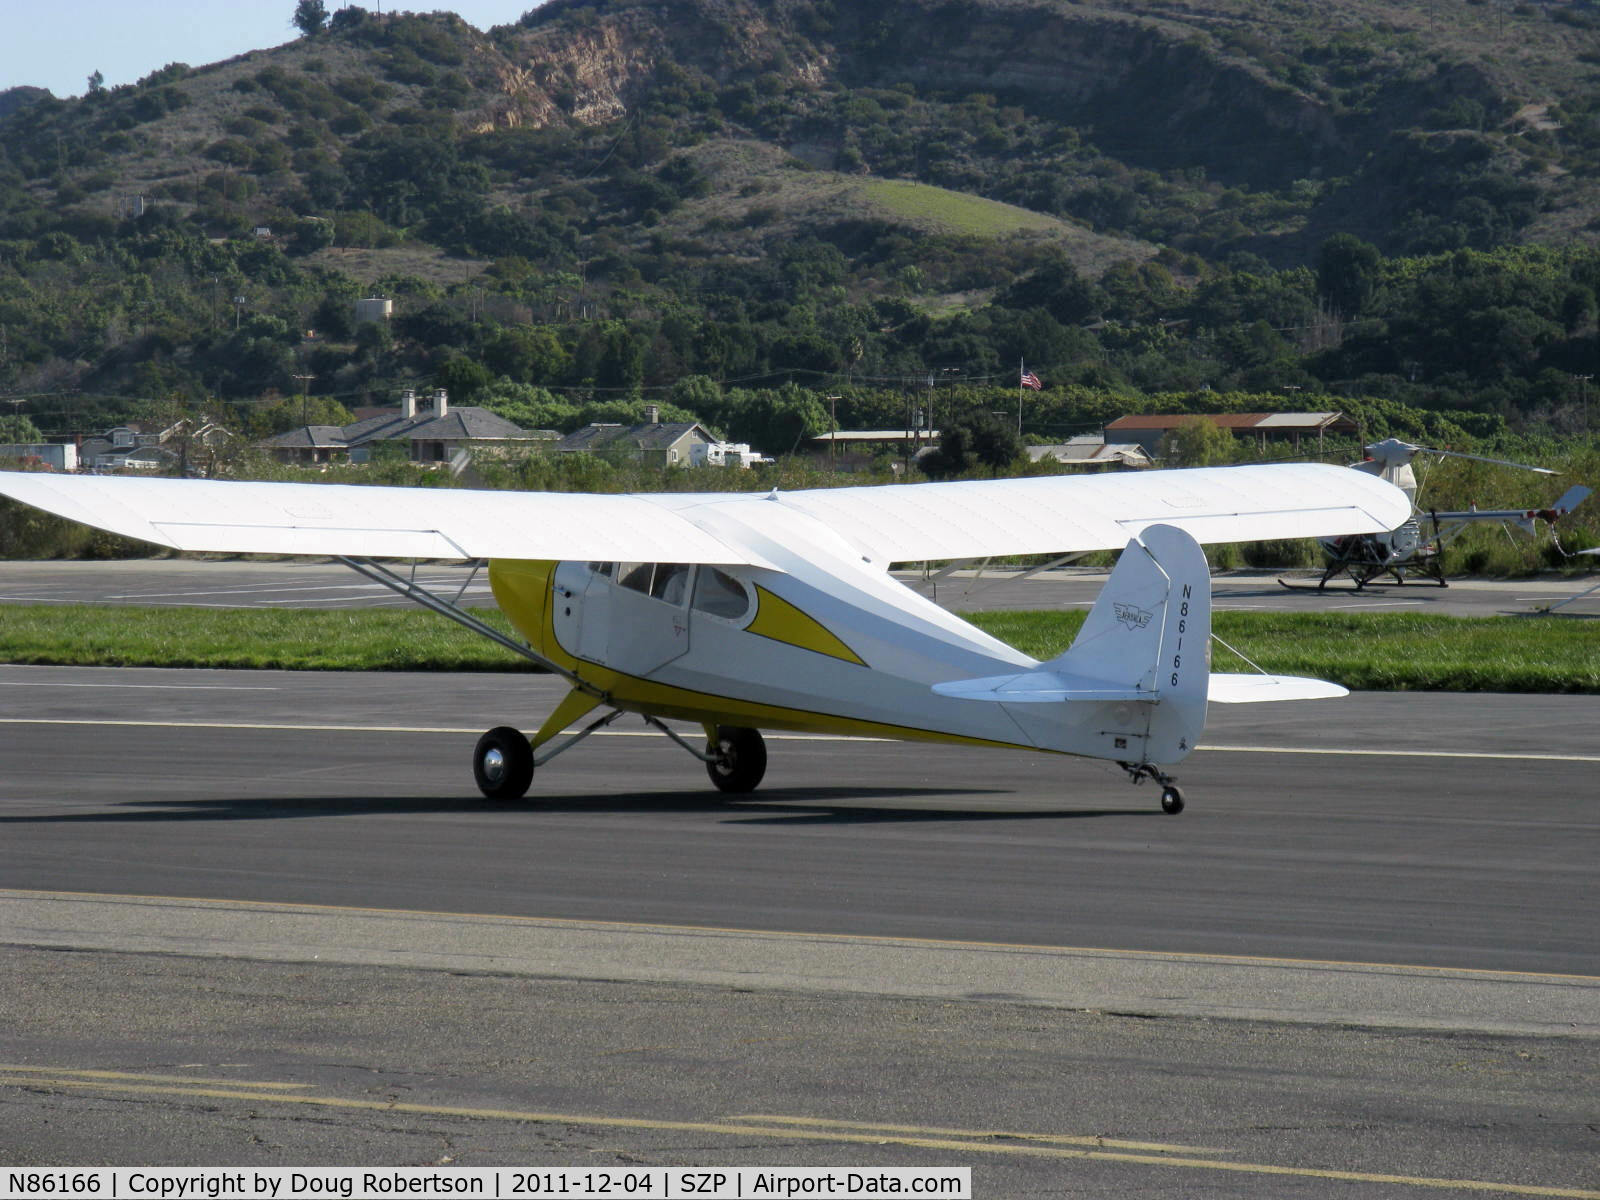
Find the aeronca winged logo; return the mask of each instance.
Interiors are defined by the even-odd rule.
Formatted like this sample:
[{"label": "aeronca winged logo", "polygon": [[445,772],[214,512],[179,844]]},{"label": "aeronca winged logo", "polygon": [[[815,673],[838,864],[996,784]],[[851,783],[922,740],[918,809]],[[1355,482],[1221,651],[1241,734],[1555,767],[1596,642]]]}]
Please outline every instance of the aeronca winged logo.
[{"label": "aeronca winged logo", "polygon": [[1131,630],[1145,628],[1149,623],[1153,614],[1149,611],[1124,602],[1113,602],[1113,609],[1116,619],[1124,624]]}]

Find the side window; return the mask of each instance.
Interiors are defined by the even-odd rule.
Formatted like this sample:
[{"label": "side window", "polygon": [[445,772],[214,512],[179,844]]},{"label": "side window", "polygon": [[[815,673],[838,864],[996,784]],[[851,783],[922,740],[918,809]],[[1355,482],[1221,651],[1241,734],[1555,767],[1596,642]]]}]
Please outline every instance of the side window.
[{"label": "side window", "polygon": [[654,564],[650,563],[633,563],[623,562],[616,565],[614,578],[622,587],[649,594]]},{"label": "side window", "polygon": [[676,606],[681,606],[685,600],[690,568],[687,564],[675,563],[663,563],[656,566],[650,592],[653,597]]},{"label": "side window", "polygon": [[591,562],[587,564],[590,571],[595,574],[607,578],[611,577],[613,569],[613,564],[609,562]]},{"label": "side window", "polygon": [[730,619],[742,617],[748,609],[749,595],[743,584],[726,573],[714,568],[702,566],[698,573],[693,601],[693,609],[708,615]]}]

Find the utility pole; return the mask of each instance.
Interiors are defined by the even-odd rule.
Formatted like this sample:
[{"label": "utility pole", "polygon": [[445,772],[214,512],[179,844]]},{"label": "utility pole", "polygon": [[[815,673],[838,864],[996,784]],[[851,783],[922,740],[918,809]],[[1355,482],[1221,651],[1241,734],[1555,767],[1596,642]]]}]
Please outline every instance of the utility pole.
[{"label": "utility pole", "polygon": [[838,426],[836,414],[836,405],[841,396],[833,394],[827,397],[830,407],[830,462],[837,458],[837,439]]},{"label": "utility pole", "polygon": [[955,367],[941,369],[941,376],[949,385],[949,393],[946,409],[946,424],[950,421],[954,415],[956,391],[963,368]]},{"label": "utility pole", "polygon": [[307,390],[309,382],[317,376],[311,374],[296,374],[291,376],[300,382],[302,391],[302,425],[308,425],[307,414]]}]

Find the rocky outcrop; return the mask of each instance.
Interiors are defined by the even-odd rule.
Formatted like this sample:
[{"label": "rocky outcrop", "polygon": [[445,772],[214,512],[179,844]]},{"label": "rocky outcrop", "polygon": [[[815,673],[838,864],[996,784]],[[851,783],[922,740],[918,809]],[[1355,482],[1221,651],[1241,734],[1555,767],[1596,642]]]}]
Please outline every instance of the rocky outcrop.
[{"label": "rocky outcrop", "polygon": [[1188,27],[1046,1],[998,4],[981,0],[892,0],[824,5],[795,0],[680,0],[670,4],[610,4],[575,15],[567,5],[546,5],[544,19],[504,48],[515,67],[505,82],[512,123],[599,122],[623,114],[663,61],[694,68],[719,81],[775,72],[815,86],[837,81],[852,87],[885,87],[905,81],[924,91],[980,90],[1052,112],[1072,124],[1093,129],[1098,145],[1118,156],[1159,166],[1199,166],[1224,177],[1277,183],[1333,167],[1344,146],[1336,119],[1323,104],[1244,61],[1225,57]]}]

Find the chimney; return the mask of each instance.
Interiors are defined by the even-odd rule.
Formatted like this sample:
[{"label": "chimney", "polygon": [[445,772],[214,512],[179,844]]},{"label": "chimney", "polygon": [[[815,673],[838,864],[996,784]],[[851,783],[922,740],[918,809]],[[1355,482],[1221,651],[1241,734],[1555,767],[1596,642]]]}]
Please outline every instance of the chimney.
[{"label": "chimney", "polygon": [[652,425],[660,423],[659,418],[659,407],[655,405],[647,405],[644,410],[645,422]]},{"label": "chimney", "polygon": [[442,418],[448,413],[448,403],[447,390],[443,388],[437,388],[434,392],[434,418]]},{"label": "chimney", "polygon": [[407,388],[401,392],[401,405],[402,417],[409,420],[416,417],[416,395],[414,389]]}]

